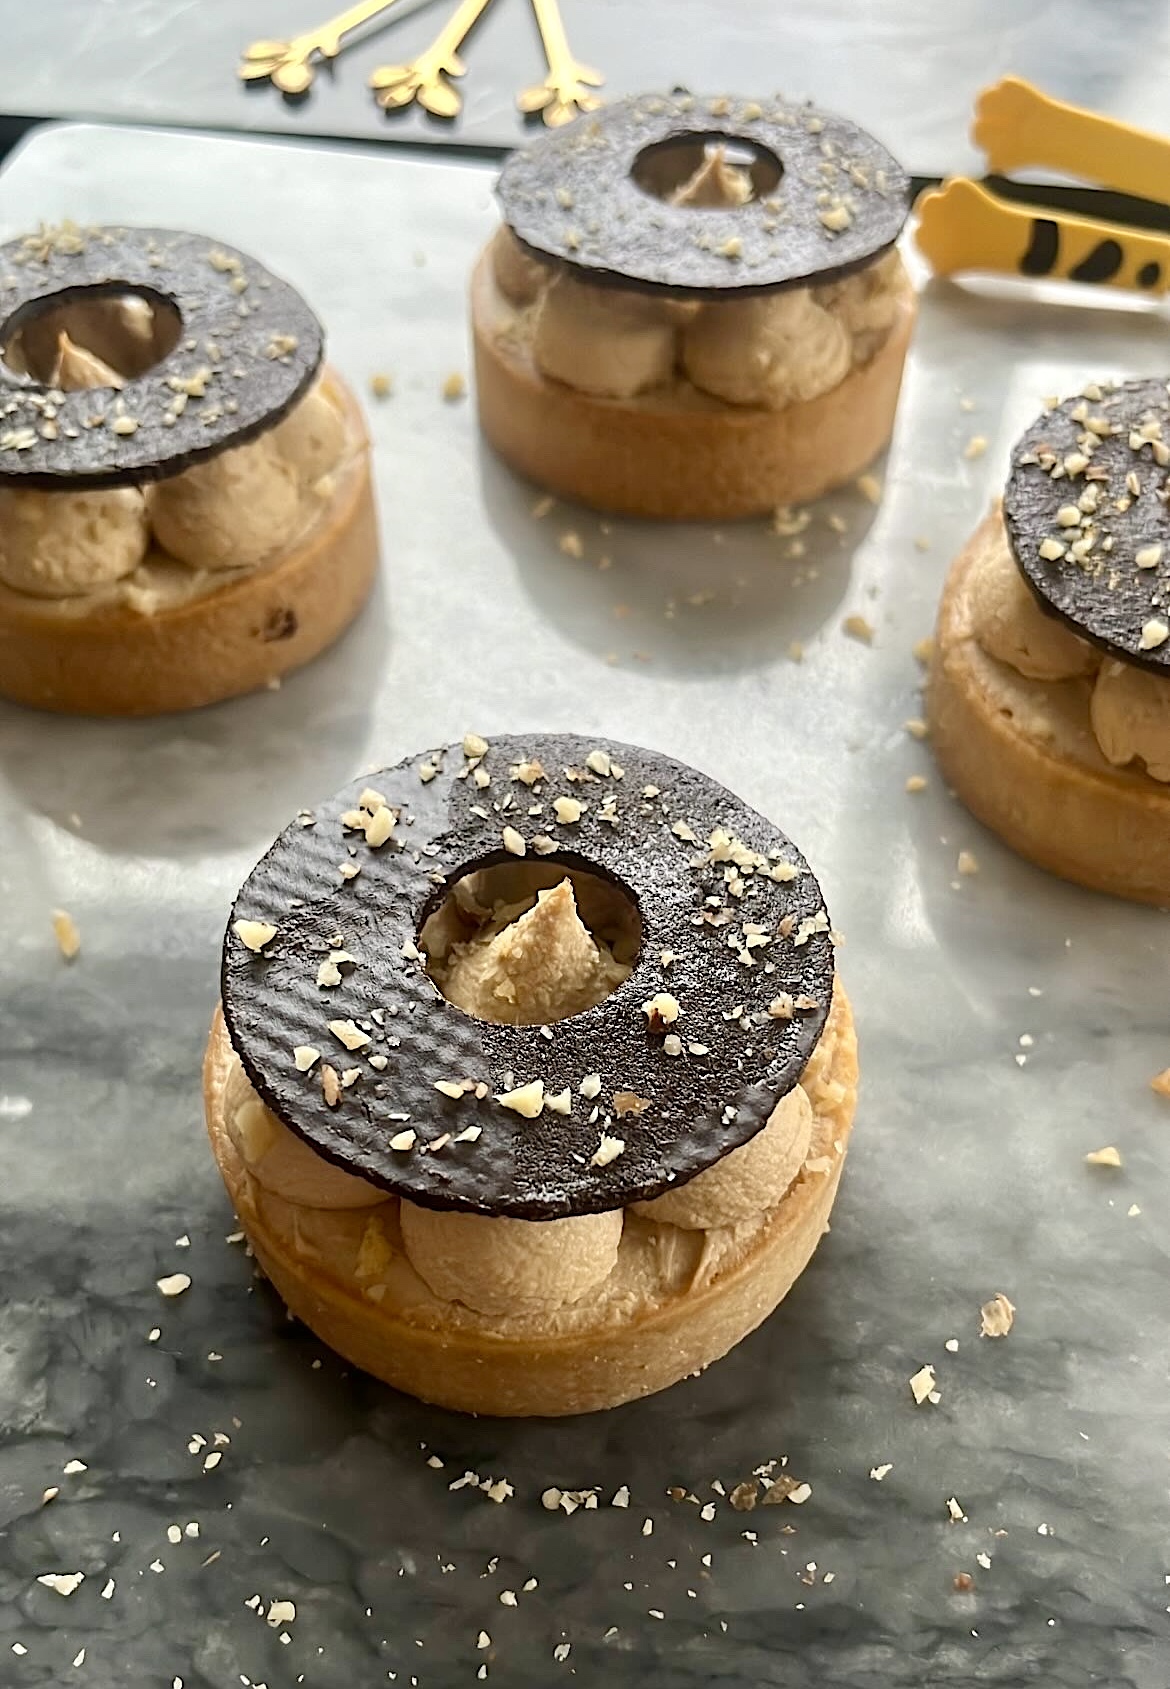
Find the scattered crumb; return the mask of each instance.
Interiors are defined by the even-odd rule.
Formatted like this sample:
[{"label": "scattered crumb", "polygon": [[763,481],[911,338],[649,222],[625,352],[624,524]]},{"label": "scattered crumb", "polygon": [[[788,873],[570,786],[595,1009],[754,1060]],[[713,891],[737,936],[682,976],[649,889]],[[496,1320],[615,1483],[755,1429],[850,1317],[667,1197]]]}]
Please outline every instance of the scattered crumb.
[{"label": "scattered crumb", "polygon": [[545,495],[537,500],[530,509],[530,514],[534,520],[540,520],[547,516],[553,508],[555,501],[552,495]]},{"label": "scattered crumb", "polygon": [[965,850],[959,852],[956,863],[957,872],[961,875],[968,876],[977,874],[980,870],[980,866],[978,860],[972,852]]},{"label": "scattered crumb", "polygon": [[1119,1150],[1114,1146],[1107,1146],[1089,1153],[1084,1158],[1087,1164],[1094,1166],[1121,1168],[1123,1164]]},{"label": "scattered crumb", "polygon": [[260,953],[276,937],[278,928],[270,923],[240,919],[233,923],[232,930],[244,946],[254,953]]},{"label": "scattered crumb", "polygon": [[1170,1098],[1170,1068],[1167,1068],[1154,1076],[1150,1081],[1150,1088],[1161,1096]]},{"label": "scattered crumb", "polygon": [[864,616],[855,613],[846,617],[841,624],[842,630],[846,635],[866,645],[872,645],[875,630],[873,626]]},{"label": "scattered crumb", "polygon": [[444,379],[442,390],[442,396],[444,400],[450,402],[460,400],[466,396],[467,390],[466,378],[459,372],[453,372]]},{"label": "scattered crumb", "polygon": [[66,1597],[70,1596],[80,1585],[86,1576],[82,1571],[68,1573],[49,1573],[38,1575],[36,1582],[52,1590],[57,1594]]},{"label": "scattered crumb", "polygon": [[804,655],[804,647],[802,643],[794,640],[788,646],[787,654],[790,660],[796,662],[802,662]]},{"label": "scattered crumb", "polygon": [[1003,1338],[1011,1331],[1014,1320],[1015,1307],[1004,1294],[998,1293],[981,1306],[981,1335],[992,1338]]},{"label": "scattered crumb", "polygon": [[75,922],[69,913],[60,909],[52,911],[52,925],[57,944],[62,957],[67,961],[72,961],[79,953],[81,946],[80,934]]},{"label": "scattered crumb", "polygon": [[908,778],[905,783],[905,790],[909,793],[919,793],[926,789],[928,784],[927,780],[924,776],[918,775],[913,775]]},{"label": "scattered crumb", "polygon": [[603,1167],[608,1165],[624,1153],[626,1146],[625,1140],[606,1134],[602,1134],[598,1147],[591,1159],[591,1165],[598,1167]]},{"label": "scattered crumb", "polygon": [[928,725],[922,718],[909,718],[903,724],[904,730],[912,737],[920,741],[928,737],[929,731]]},{"label": "scattered crumb", "polygon": [[893,1468],[893,1462],[886,1462],[870,1468],[869,1475],[871,1480],[881,1482]]},{"label": "scattered crumb", "polygon": [[909,1385],[916,1405],[921,1405],[929,1399],[936,1389],[935,1371],[932,1365],[926,1364],[909,1379]]},{"label": "scattered crumb", "polygon": [[912,655],[919,664],[923,666],[928,665],[931,659],[933,650],[933,637],[927,636],[916,642],[912,648]]},{"label": "scattered crumb", "polygon": [[963,452],[964,459],[974,460],[984,455],[988,448],[988,441],[986,437],[981,435],[974,435],[968,441]]},{"label": "scattered crumb", "polygon": [[956,1593],[969,1593],[974,1587],[974,1580],[968,1572],[961,1572],[954,1575],[952,1586]]},{"label": "scattered crumb", "polygon": [[190,1288],[192,1281],[188,1274],[181,1272],[166,1276],[156,1281],[157,1288],[165,1297],[175,1297],[180,1295]]},{"label": "scattered crumb", "polygon": [[558,537],[558,545],[561,552],[575,559],[583,558],[584,553],[584,546],[580,534],[573,530],[566,530]]},{"label": "scattered crumb", "polygon": [[390,374],[383,372],[373,374],[370,378],[369,386],[372,396],[381,400],[392,396],[394,390],[393,379]]},{"label": "scattered crumb", "polygon": [[923,535],[919,535],[914,538],[914,546],[917,551],[924,553],[930,549],[931,543],[929,537]]},{"label": "scattered crumb", "polygon": [[855,485],[859,493],[869,502],[876,505],[880,501],[883,489],[881,481],[875,476],[871,474],[864,474],[857,478]]}]

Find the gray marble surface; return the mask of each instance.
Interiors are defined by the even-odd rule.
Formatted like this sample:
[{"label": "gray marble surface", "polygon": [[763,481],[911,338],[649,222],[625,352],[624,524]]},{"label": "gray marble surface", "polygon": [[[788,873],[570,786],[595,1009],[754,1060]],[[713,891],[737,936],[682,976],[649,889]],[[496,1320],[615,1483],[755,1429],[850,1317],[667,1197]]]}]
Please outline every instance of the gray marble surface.
[{"label": "gray marble surface", "polygon": [[[1051,93],[1158,130],[1166,128],[1165,90],[1170,69],[1170,10],[1151,0],[956,0],[571,0],[560,0],[573,52],[605,74],[608,97],[683,84],[704,92],[785,92],[845,113],[877,133],[911,172],[928,175],[979,167],[966,135],[975,92],[1008,71],[1030,78]],[[0,8],[0,115],[97,119],[356,138],[510,147],[524,134],[515,93],[544,75],[540,45],[528,0],[495,0],[467,44],[463,114],[453,126],[412,107],[387,119],[374,104],[366,82],[375,67],[412,58],[429,44],[455,8],[455,0],[399,0],[383,28],[365,32],[318,76],[308,97],[289,101],[265,84],[241,86],[234,73],[242,48],[258,38],[288,39],[341,12],[344,0],[56,0],[44,5],[12,0]]]},{"label": "gray marble surface", "polygon": [[[950,799],[903,722],[919,712],[912,644],[927,631],[947,559],[982,512],[1036,398],[1091,377],[1165,368],[1165,315],[1093,298],[928,287],[880,505],[851,492],[815,510],[800,559],[762,527],[683,531],[528,512],[533,498],[478,447],[472,408],[440,401],[443,377],[466,366],[463,279],[492,221],[486,171],[266,143],[67,127],[38,134],[0,176],[0,235],[61,215],[190,225],[251,249],[303,288],[328,323],[333,357],[352,381],[391,369],[398,395],[372,411],[386,566],[379,600],[338,649],[276,692],[155,724],[71,721],[0,709],[0,1684],[207,1689],[475,1684],[542,1689],[563,1682],[796,1689],[1039,1684],[1164,1689],[1170,1678],[1167,1493],[1168,1106],[1147,1083],[1168,1062],[1165,917],[1060,885],[1009,855]],[[831,1235],[778,1315],[705,1378],[606,1415],[559,1423],[495,1423],[432,1412],[352,1373],[287,1318],[244,1254],[203,1136],[197,1074],[228,899],[281,822],[358,770],[474,728],[489,735],[537,724],[647,741],[705,767],[785,825],[817,867],[846,946],[840,959],[863,1035],[863,1103]],[[738,1514],[711,1492],[781,1455],[814,1492],[806,1504]],[[979,1303],[1001,1290],[1019,1307],[1006,1341],[979,1339]],[[538,1501],[545,1486],[601,1488],[599,1509],[552,1515]],[[59,905],[78,919],[84,949],[71,968],[55,952],[48,913]],[[466,1470],[510,1479],[517,1493],[501,1507],[452,1483]],[[915,1408],[906,1381],[925,1362],[937,1367],[940,1402]],[[293,1601],[296,1621],[270,1629],[253,1601]],[[1085,1166],[1084,1154],[1108,1142],[1122,1149],[1122,1170]],[[840,632],[851,611],[876,625],[870,649]],[[192,1288],[167,1301],[154,1281],[181,1269]],[[36,1579],[76,1571],[86,1579],[66,1597]],[[581,562],[557,547],[570,527],[584,539]],[[957,876],[958,850],[974,850],[981,872]]]}]

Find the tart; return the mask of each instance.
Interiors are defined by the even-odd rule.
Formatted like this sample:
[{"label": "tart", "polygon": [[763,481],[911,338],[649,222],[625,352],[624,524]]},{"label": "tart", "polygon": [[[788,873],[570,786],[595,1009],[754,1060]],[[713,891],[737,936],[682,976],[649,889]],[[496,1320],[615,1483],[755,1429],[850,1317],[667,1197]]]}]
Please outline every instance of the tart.
[{"label": "tart", "polygon": [[364,423],[357,402],[334,369],[322,368],[322,328],[303,299],[247,255],[192,234],[140,229],[79,229],[67,224],[0,247],[0,694],[20,703],[78,714],[147,715],[194,707],[274,683],[330,645],[360,610],[377,572],[377,538]]},{"label": "tart", "polygon": [[942,598],[928,681],[928,708],[933,749],[949,782],[973,813],[1012,847],[1045,869],[1091,888],[1147,903],[1170,905],[1170,528],[1163,499],[1170,456],[1170,395],[1163,380],[1141,380],[1113,387],[1095,384],[1041,416],[1016,445],[1002,505],[987,516],[953,564]]},{"label": "tart", "polygon": [[445,1408],[497,1415],[565,1415],[607,1407],[668,1387],[723,1355],[775,1309],[826,1231],[848,1144],[857,1090],[856,1040],[820,889],[804,858],[774,826],[696,770],[636,747],[541,735],[491,742],[472,736],[442,756],[417,757],[350,787],[285,831],[243,885],[225,935],[221,993],[203,1069],[207,1122],[216,1161],[258,1259],[289,1308],[339,1353],[392,1385]]},{"label": "tart", "polygon": [[470,288],[479,417],[485,437],[511,466],[552,492],[607,511],[666,519],[734,519],[809,500],[857,475],[889,442],[915,310],[914,292],[895,245],[907,215],[909,183],[894,159],[858,126],[814,108],[782,102],[645,96],[619,101],[511,155],[497,185],[504,222],[477,263]]}]

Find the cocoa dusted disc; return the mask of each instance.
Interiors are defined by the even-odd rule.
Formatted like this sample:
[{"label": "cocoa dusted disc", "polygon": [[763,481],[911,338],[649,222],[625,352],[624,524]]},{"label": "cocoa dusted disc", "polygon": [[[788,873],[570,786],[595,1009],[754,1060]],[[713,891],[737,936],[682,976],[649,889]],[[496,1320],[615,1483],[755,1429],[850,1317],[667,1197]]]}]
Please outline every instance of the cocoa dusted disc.
[{"label": "cocoa dusted disc", "polygon": [[1006,529],[1015,559],[1039,602],[1083,638],[1116,657],[1170,677],[1170,469],[1170,393],[1165,379],[1142,379],[1111,387],[1089,387],[1088,394],[1068,399],[1033,423],[1015,446],[1003,504]]},{"label": "cocoa dusted disc", "polygon": [[[791,104],[780,99],[702,98],[687,94],[640,96],[616,102],[547,134],[510,156],[496,186],[505,220],[522,244],[538,258],[568,264],[586,280],[702,298],[723,299],[834,282],[870,264],[896,242],[909,210],[909,182],[903,170],[883,146],[857,125],[809,105]],[[706,141],[739,143],[755,152],[756,197],[745,205],[724,209],[674,206],[638,184],[656,149],[675,148],[690,140],[699,150]]]},{"label": "cocoa dusted disc", "polygon": [[[229,1035],[253,1086],[278,1117],[332,1163],[425,1206],[541,1220],[613,1209],[656,1195],[710,1166],[760,1131],[778,1100],[795,1087],[824,1027],[834,984],[833,948],[820,887],[797,850],[779,830],[707,776],[648,750],[571,736],[533,736],[495,740],[477,765],[456,746],[441,757],[418,757],[354,784],[286,829],[244,883],[226,933],[221,991]],[[447,1003],[427,973],[415,942],[424,921],[464,873],[517,858],[503,846],[505,827],[522,835],[529,859],[589,870],[626,888],[642,916],[641,952],[631,976],[601,1004],[550,1027],[490,1025]],[[523,1118],[494,1098],[538,1078],[552,1095],[569,1089],[572,1113]],[[351,824],[365,787],[380,793],[397,818],[388,842],[374,847]],[[671,1027],[651,1021],[641,1006],[660,993],[672,995],[683,1011]],[[233,931],[239,919],[276,926],[276,935],[257,953]],[[317,974],[332,947],[349,953],[339,985],[318,987]],[[577,824],[558,824],[552,800],[568,794],[587,804]],[[625,1140],[625,1152],[600,1167],[592,1162],[603,1134]],[[366,1042],[352,1052],[329,1031],[328,1022],[351,1022]],[[352,1082],[328,1105],[322,1063]],[[435,1087],[466,1080],[488,1088],[451,1099]],[[308,1072],[299,1071],[292,1051],[300,1045],[322,1052]],[[512,771],[536,761],[546,774],[526,785]],[[599,1074],[598,1095],[582,1096],[581,1082]],[[618,1116],[632,1094],[641,1112]],[[470,777],[477,767],[491,777],[483,788]],[[681,1054],[668,1054],[669,1034],[681,1039]],[[340,877],[344,862],[361,868],[355,878]],[[779,998],[787,1019],[768,1013]]]},{"label": "cocoa dusted disc", "polygon": [[310,387],[323,357],[322,326],[301,296],[246,254],[200,235],[162,230],[65,226],[0,245],[0,349],[49,304],[134,294],[157,306],[173,305],[181,320],[180,338],[160,362],[119,389],[94,388],[62,393],[16,373],[0,360],[0,484],[75,491],[162,480],[258,435],[278,422]]}]

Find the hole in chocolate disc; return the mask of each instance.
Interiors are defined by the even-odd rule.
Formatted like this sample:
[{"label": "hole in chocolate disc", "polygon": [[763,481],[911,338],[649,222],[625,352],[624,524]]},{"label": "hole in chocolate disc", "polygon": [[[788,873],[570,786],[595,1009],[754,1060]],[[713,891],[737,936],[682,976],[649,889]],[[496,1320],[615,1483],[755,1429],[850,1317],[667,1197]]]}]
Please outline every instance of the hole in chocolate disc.
[{"label": "hole in chocolate disc", "polygon": [[45,386],[67,390],[117,388],[144,375],[172,352],[182,332],[182,317],[176,306],[162,294],[113,285],[69,289],[29,303],[4,325],[0,356],[11,371]]},{"label": "hole in chocolate disc", "polygon": [[604,1001],[629,976],[641,950],[642,924],[636,899],[621,883],[582,866],[544,858],[471,867],[450,883],[444,898],[424,922],[417,937],[431,977],[446,999],[472,1017],[502,1024],[539,1025],[566,1019]]},{"label": "hole in chocolate disc", "polygon": [[715,132],[676,135],[644,147],[634,159],[630,177],[646,193],[668,203],[699,209],[727,209],[767,197],[777,189],[783,174],[783,163],[773,151],[751,140]]}]

